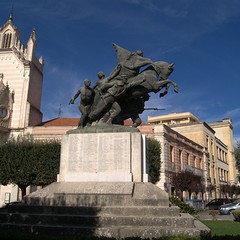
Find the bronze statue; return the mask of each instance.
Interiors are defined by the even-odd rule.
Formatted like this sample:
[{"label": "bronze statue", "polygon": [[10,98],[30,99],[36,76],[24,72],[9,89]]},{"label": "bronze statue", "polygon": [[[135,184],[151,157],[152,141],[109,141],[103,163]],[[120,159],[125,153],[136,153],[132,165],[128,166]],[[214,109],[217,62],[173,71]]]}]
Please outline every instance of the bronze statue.
[{"label": "bronze statue", "polygon": [[81,99],[79,104],[78,107],[82,115],[78,125],[79,127],[83,127],[86,126],[87,122],[89,121],[88,118],[89,113],[92,105],[95,93],[91,87],[90,89],[90,85],[91,83],[89,79],[85,79],[84,82],[84,87],[80,88],[74,96],[70,101],[69,104],[74,104],[75,99],[78,98],[79,95],[81,95]]},{"label": "bronze statue", "polygon": [[95,120],[98,120],[99,116],[107,110],[111,112],[106,123],[112,123],[113,119],[119,115],[121,111],[121,108],[117,101],[118,99],[123,98],[126,91],[130,88],[134,86],[136,86],[142,83],[144,81],[142,79],[129,83],[126,77],[121,79],[115,79],[105,83],[102,87],[104,88],[99,90],[105,90],[101,95],[101,97],[95,102],[97,103],[92,105],[90,115],[89,113],[89,118],[91,122]]},{"label": "bronze statue", "polygon": [[[145,101],[149,101],[149,93],[152,92],[156,93],[165,88],[164,92],[160,92],[160,98],[167,94],[170,85],[174,86],[174,91],[178,93],[178,85],[174,82],[168,79],[169,75],[174,71],[174,64],[170,64],[166,62],[160,61],[154,62],[148,58],[144,58],[141,49],[135,52],[131,52],[113,43],[113,45],[117,53],[118,64],[107,78],[103,72],[98,72],[98,79],[92,88],[90,88],[90,80],[84,80],[85,86],[77,91],[73,99],[71,99],[69,104],[73,104],[75,99],[81,94],[81,101],[79,107],[82,115],[79,126],[82,127],[88,125],[105,123],[110,124],[118,124],[122,125],[125,119],[132,118],[134,128],[142,123],[141,119],[139,116],[144,110]],[[147,67],[142,71],[141,68],[145,66]]]}]

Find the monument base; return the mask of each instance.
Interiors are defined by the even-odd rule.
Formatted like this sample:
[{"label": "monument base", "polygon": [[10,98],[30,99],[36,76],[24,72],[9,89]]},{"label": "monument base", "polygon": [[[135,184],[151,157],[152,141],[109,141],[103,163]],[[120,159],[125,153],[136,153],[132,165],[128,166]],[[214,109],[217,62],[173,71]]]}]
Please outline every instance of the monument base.
[{"label": "monument base", "polygon": [[69,183],[65,182],[59,182],[52,184],[25,197],[25,204],[19,205],[9,205],[2,215],[5,223],[0,223],[0,229],[15,231],[21,231],[28,232],[35,235],[45,234],[57,236],[82,236],[83,238],[98,237],[105,237],[119,239],[123,239],[129,237],[137,237],[143,239],[149,239],[173,236],[184,236],[191,237],[207,235],[211,232],[207,227],[189,214],[180,214],[179,208],[175,206],[169,206],[168,194],[151,183],[125,183],[95,182],[85,183],[73,182]]},{"label": "monument base", "polygon": [[169,199],[168,194],[151,183],[117,182],[69,182],[55,182],[44,188],[25,197],[24,202],[29,205],[73,206],[99,206],[97,207],[106,206],[124,206],[143,205],[156,206],[169,207]]},{"label": "monument base", "polygon": [[169,205],[169,197],[167,193],[151,183],[147,182],[147,171],[145,147],[145,138],[140,133],[124,127],[117,127],[118,133],[112,131],[117,128],[113,126],[107,126],[108,132],[98,132],[103,130],[98,126],[93,128],[79,129],[70,132],[63,137],[61,155],[59,181],[52,184],[25,197],[22,205],[17,206],[11,205],[7,206],[8,211],[5,215],[4,223],[0,224],[0,229],[28,231],[34,234],[46,233],[56,235],[65,235],[89,237],[94,236],[121,239],[129,237],[154,238],[183,235],[188,236],[197,236],[209,234],[209,229],[188,214],[180,215],[179,207]]}]

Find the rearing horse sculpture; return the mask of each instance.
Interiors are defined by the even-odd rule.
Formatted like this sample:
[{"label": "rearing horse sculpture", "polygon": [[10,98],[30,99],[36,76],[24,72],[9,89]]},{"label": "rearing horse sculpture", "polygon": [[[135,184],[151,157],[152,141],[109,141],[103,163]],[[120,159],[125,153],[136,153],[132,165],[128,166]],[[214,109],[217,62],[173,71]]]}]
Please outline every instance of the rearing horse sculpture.
[{"label": "rearing horse sculpture", "polygon": [[167,94],[170,85],[174,86],[174,91],[178,94],[178,85],[174,82],[168,79],[167,79],[174,69],[174,65],[166,62],[161,61],[159,62],[155,62],[149,66],[137,76],[130,79],[129,78],[129,82],[140,81],[138,80],[143,80],[143,82],[136,86],[129,89],[124,97],[118,100],[122,110],[120,114],[116,120],[115,118],[115,122],[122,123],[126,119],[130,118],[133,120],[134,126],[140,125],[142,121],[138,115],[144,111],[144,103],[150,98],[149,93],[152,92],[157,93],[165,87],[165,91],[162,93],[160,93],[160,98]]},{"label": "rearing horse sculpture", "polygon": [[[109,76],[99,80],[93,89],[94,94],[91,95],[91,103],[89,106],[85,124],[81,127],[87,125],[105,123],[113,123],[122,124],[125,119],[131,118],[133,122],[133,126],[138,126],[142,122],[139,116],[144,110],[145,101],[148,101],[150,97],[149,93],[152,92],[156,93],[160,92],[160,97],[162,97],[167,94],[171,84],[174,88],[174,92],[178,92],[178,85],[174,82],[168,79],[169,75],[174,71],[174,65],[163,61],[153,62],[151,59],[143,57],[143,54],[141,50],[135,52],[131,52],[113,43],[113,45],[117,53],[118,64]],[[71,105],[76,97],[70,101]],[[165,88],[164,93],[159,91]],[[147,67],[142,71],[141,71],[143,67]]]},{"label": "rearing horse sculpture", "polygon": [[168,62],[158,61],[160,62],[155,62],[148,67],[138,75],[137,76],[130,79],[129,78],[129,82],[136,81],[140,79],[144,80],[142,83],[135,87],[131,88],[132,97],[141,96],[150,92],[154,92],[155,93],[159,92],[162,88],[167,87],[168,90],[170,84],[171,85],[174,86],[174,91],[178,93],[178,85],[174,82],[166,78],[173,72],[174,68],[173,64],[166,63]]}]

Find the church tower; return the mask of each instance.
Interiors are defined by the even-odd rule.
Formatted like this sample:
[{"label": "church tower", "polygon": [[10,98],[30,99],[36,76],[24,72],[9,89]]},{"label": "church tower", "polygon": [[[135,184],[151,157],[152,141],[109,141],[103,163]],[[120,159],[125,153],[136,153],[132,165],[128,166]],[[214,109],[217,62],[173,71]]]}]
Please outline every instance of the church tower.
[{"label": "church tower", "polygon": [[29,126],[33,126],[42,122],[42,115],[40,108],[42,91],[43,71],[43,59],[41,56],[38,60],[35,55],[36,43],[36,32],[34,28],[32,31],[25,47],[20,40],[20,32],[13,22],[12,14],[10,14],[9,18],[5,24],[0,29],[0,77],[1,75],[0,84],[2,89],[8,89],[8,97],[5,96],[7,95],[6,90],[5,91],[4,103],[1,97],[1,89],[0,92],[0,135],[10,133],[16,136],[17,135],[22,132]]}]

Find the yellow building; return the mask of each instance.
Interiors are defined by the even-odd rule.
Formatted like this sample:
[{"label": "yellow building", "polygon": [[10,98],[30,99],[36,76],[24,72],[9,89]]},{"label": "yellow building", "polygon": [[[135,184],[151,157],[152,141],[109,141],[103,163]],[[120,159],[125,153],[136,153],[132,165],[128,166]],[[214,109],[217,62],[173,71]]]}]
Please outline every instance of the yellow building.
[{"label": "yellow building", "polygon": [[[205,181],[206,177],[206,170],[204,167],[204,156],[203,147],[195,142],[186,137],[164,124],[154,125],[154,138],[160,142],[161,146],[161,158],[160,181],[156,185],[161,188],[166,190],[171,197],[174,193],[174,187],[172,183],[172,178],[174,173],[178,173],[182,171],[191,171],[197,176],[201,177]],[[186,198],[190,198],[192,196],[186,196]],[[206,184],[204,181],[203,184]]]},{"label": "yellow building", "polygon": [[214,191],[209,192],[216,197],[222,196],[220,189],[221,184],[237,184],[235,161],[233,151],[233,138],[231,121],[228,119],[217,123],[209,124],[203,121],[200,121],[196,116],[189,112],[185,112],[183,113],[177,113],[165,115],[154,117],[148,117],[148,123],[156,125],[162,123],[166,124],[172,129],[195,142],[202,146],[204,149],[205,158],[204,167],[207,171],[206,175],[207,179],[207,187],[211,186],[215,187]]},{"label": "yellow building", "polygon": [[[236,168],[236,162],[234,152],[234,147],[233,132],[233,128],[232,124],[231,119],[227,118],[220,121],[209,124],[214,131],[215,131],[215,135],[224,143],[228,146],[227,158],[228,158],[229,169],[233,169],[233,171],[229,171],[229,182],[233,184],[237,182],[236,177],[237,179]],[[221,150],[220,153],[218,149],[217,150],[218,157],[220,157],[222,158],[221,154]]]}]

